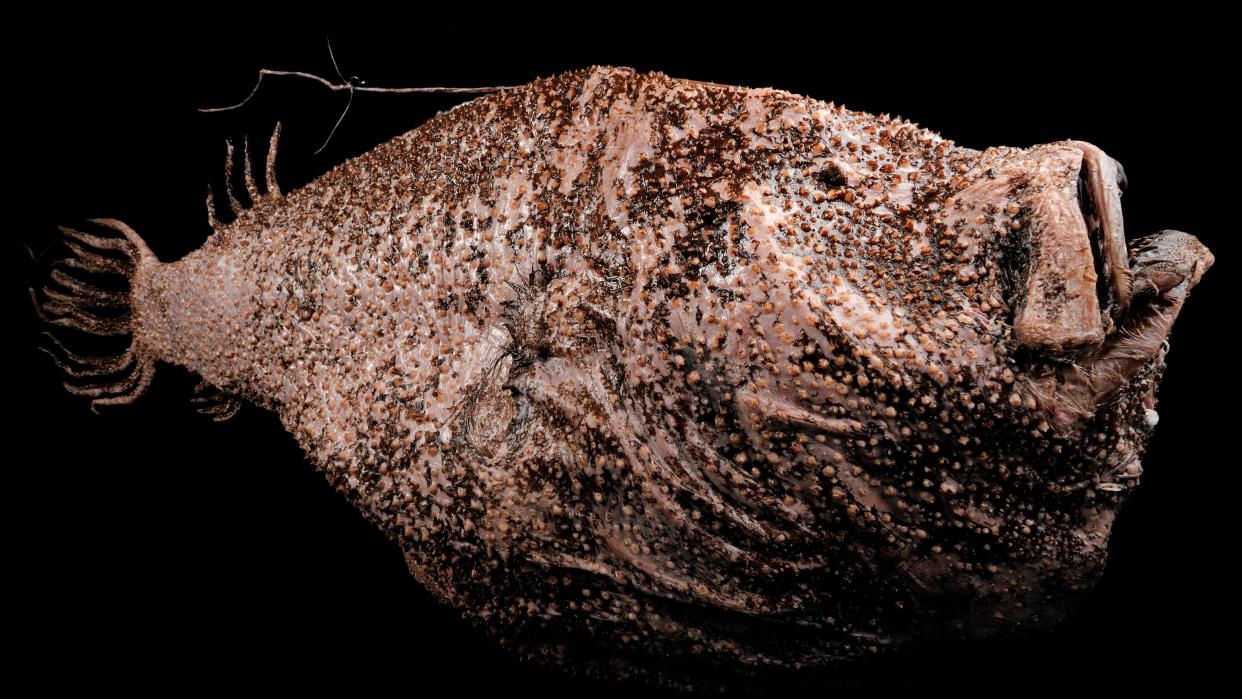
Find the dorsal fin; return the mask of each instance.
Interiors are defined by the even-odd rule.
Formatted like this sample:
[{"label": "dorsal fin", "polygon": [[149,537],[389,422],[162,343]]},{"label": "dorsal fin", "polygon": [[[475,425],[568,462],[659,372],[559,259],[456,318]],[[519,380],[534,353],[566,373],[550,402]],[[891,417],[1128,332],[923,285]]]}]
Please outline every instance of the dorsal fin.
[{"label": "dorsal fin", "polygon": [[[234,147],[231,141],[226,141],[226,149],[224,173],[224,191],[227,198],[227,213],[231,213],[233,221],[245,210],[252,208],[261,201],[271,198],[279,198],[283,196],[276,179],[275,170],[275,161],[278,149],[281,124],[277,122],[270,137],[268,150],[265,161],[264,179],[265,191],[260,191],[254,176],[254,168],[250,157],[249,139],[245,136],[239,153],[235,154]],[[208,185],[207,210],[208,222],[213,230],[218,227],[222,210],[215,188]],[[242,161],[243,183],[249,204],[245,206],[233,190],[236,162],[239,157]]]}]

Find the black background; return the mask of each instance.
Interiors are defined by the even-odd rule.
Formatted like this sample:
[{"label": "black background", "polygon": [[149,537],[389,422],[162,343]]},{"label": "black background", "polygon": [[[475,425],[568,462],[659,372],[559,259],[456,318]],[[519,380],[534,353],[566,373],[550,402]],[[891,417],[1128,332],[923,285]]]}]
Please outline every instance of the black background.
[{"label": "black background", "polygon": [[358,95],[331,142],[316,155],[348,99],[304,80],[272,78],[247,107],[227,114],[201,115],[196,108],[234,103],[249,93],[260,66],[333,74],[324,39],[330,35],[344,75],[390,86],[515,84],[591,64],[626,65],[688,78],[786,89],[863,110],[899,114],[967,146],[1028,145],[1068,138],[1092,141],[1125,165],[1129,180],[1124,213],[1130,238],[1169,227],[1197,234],[1219,258],[1176,323],[1143,483],[1116,520],[1106,575],[1079,611],[1055,632],[1029,640],[946,647],[911,662],[879,669],[875,687],[894,690],[1186,687],[1214,679],[1234,632],[1237,457],[1230,455],[1238,395],[1230,374],[1235,352],[1226,338],[1236,303],[1237,120],[1225,108],[1237,78],[1211,20],[1159,19],[1143,32],[1060,21],[1033,28],[1016,19],[988,27],[934,26],[873,15],[863,19],[788,16],[781,32],[762,30],[741,16],[723,29],[638,25],[608,35],[604,18],[575,31],[520,32],[500,22],[489,35],[443,23],[386,26],[383,33],[222,27],[184,38],[179,32],[10,28],[5,134],[7,157],[6,326],[11,329],[7,429],[12,458],[5,463],[7,629],[20,651],[9,659],[50,686],[81,682],[182,688],[206,683],[383,681],[415,694],[443,690],[605,694],[635,689],[573,678],[515,661],[429,596],[410,578],[397,548],[363,522],[309,465],[274,416],[251,407],[219,425],[194,412],[189,403],[194,380],[182,369],[162,366],[149,393],[130,406],[90,414],[87,402],[60,389],[61,374],[36,347],[40,336],[25,287],[36,281],[23,249],[55,257],[55,226],[102,215],[127,221],[165,262],[196,248],[206,238],[205,187],[221,184],[225,138],[264,141],[278,118],[285,126],[277,174],[286,191],[467,98],[449,95]]}]

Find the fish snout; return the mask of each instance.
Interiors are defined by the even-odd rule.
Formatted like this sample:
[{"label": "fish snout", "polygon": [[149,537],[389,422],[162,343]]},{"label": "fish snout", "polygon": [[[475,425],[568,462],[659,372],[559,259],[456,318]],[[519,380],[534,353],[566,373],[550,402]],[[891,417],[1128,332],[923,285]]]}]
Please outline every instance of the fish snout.
[{"label": "fish snout", "polygon": [[1184,232],[1167,230],[1127,243],[1120,200],[1127,181],[1122,166],[1096,146],[1082,141],[1069,141],[1034,150],[1027,204],[1029,237],[1024,279],[1019,285],[1015,306],[1014,335],[1019,344],[1030,349],[1081,356],[1101,356],[1118,332],[1141,323],[1155,297],[1171,294],[1182,298],[1213,262],[1212,253],[1192,236]]},{"label": "fish snout", "polygon": [[[1068,432],[1105,406],[1113,404],[1129,385],[1143,384],[1134,394],[1141,395],[1149,424],[1154,425],[1154,394],[1159,375],[1146,370],[1161,363],[1173,325],[1190,291],[1215,260],[1211,252],[1191,234],[1167,229],[1126,243],[1120,199],[1126,180],[1120,164],[1089,143],[1071,141],[1033,149],[1034,167],[1028,162],[1032,187],[1026,202],[1028,255],[1025,275],[1015,290],[1014,340],[1025,348],[1036,350],[1037,365],[1060,367],[1034,382],[1059,432]],[[1046,364],[1038,358],[1051,355],[1070,360]]]}]

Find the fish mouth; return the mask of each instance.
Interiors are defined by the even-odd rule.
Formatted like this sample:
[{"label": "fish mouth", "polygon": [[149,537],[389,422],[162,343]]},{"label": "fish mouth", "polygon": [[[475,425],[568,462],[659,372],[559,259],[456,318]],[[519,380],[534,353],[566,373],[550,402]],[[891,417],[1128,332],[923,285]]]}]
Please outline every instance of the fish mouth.
[{"label": "fish mouth", "polygon": [[[1057,321],[1062,325],[1045,337],[1075,338],[1088,337],[1088,341],[1040,348],[1058,350],[1067,355],[1055,373],[1035,381],[1037,393],[1059,432],[1069,432],[1126,388],[1131,386],[1146,413],[1147,428],[1154,427],[1156,377],[1141,381],[1146,369],[1162,362],[1172,326],[1190,292],[1215,261],[1211,252],[1190,233],[1166,229],[1126,243],[1120,198],[1126,182],[1123,168],[1093,144],[1070,141],[1070,145],[1083,153],[1079,181],[1079,208],[1090,245],[1091,260],[1068,258],[1096,271],[1094,298],[1080,298],[1086,305],[1079,314],[1066,313]],[[1099,325],[1092,327],[1086,317],[1095,308]],[[1092,332],[1084,333],[1074,323],[1086,324]]]},{"label": "fish mouth", "polygon": [[1130,302],[1132,279],[1124,228],[1121,198],[1127,183],[1124,170],[1119,163],[1092,144],[1080,141],[1071,141],[1070,145],[1083,153],[1078,182],[1079,207],[1091,245],[1097,276],[1097,299],[1104,316],[1106,329],[1124,314]]}]

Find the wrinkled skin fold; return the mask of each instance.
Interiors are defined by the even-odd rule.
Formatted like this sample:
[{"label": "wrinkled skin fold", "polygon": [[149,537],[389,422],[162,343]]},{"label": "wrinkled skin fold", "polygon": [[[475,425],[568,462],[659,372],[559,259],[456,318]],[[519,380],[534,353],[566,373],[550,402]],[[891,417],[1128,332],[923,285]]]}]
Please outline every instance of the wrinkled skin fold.
[{"label": "wrinkled skin fold", "polygon": [[[223,397],[210,414],[227,417],[239,397],[274,411],[331,483],[401,547],[417,580],[525,655],[587,671],[689,685],[698,673],[825,667],[944,636],[977,638],[1048,628],[1063,618],[1101,573],[1113,516],[1139,480],[1171,325],[1213,256],[1189,234],[1168,230],[1127,242],[1121,215],[1122,169],[1097,146],[1070,140],[1024,148],[966,149],[914,125],[775,90],[705,84],[619,68],[592,68],[472,100],[282,196],[269,169],[266,193],[253,186],[199,251],[162,264],[118,221],[73,236],[76,266],[130,279],[128,294],[103,297],[62,277],[37,297],[50,321],[87,331],[106,327],[133,336],[124,357],[92,359],[55,350],[77,388],[100,402],[128,402],[143,391],[157,361],[185,365]],[[91,303],[127,307],[92,326]]]}]

